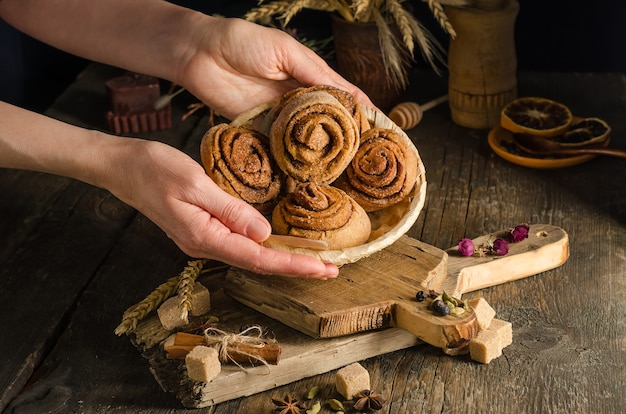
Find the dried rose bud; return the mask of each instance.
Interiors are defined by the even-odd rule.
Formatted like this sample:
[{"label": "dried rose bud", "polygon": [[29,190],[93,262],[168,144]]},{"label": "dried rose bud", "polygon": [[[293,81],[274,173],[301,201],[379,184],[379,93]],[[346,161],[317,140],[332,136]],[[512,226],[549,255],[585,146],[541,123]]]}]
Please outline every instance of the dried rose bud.
[{"label": "dried rose bud", "polygon": [[458,244],[458,249],[459,253],[463,256],[472,256],[474,253],[475,246],[472,240],[468,238],[462,238]]},{"label": "dried rose bud", "polygon": [[527,238],[529,233],[529,226],[525,224],[521,224],[523,225],[517,225],[514,229],[509,232],[508,237],[508,241],[511,243],[516,243],[521,241]]},{"label": "dried rose bud", "polygon": [[503,256],[507,254],[508,252],[508,242],[503,239],[499,238],[495,240],[494,241],[492,247],[492,252],[497,255],[499,256]]}]

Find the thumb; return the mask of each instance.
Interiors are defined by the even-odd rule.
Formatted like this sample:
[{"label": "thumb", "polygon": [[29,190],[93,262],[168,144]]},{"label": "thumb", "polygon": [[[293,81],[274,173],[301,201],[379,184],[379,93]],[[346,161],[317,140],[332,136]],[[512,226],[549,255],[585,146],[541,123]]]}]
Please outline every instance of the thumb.
[{"label": "thumb", "polygon": [[261,242],[267,239],[271,233],[271,225],[261,213],[249,204],[220,190],[212,193],[213,195],[207,208],[215,217],[233,232],[247,237],[256,242]]},{"label": "thumb", "polygon": [[303,61],[299,61],[292,55],[287,55],[292,59],[287,62],[288,67],[287,69],[297,81],[304,85],[319,85],[323,84],[333,86],[343,90],[349,92],[361,103],[369,106],[375,108],[374,104],[366,94],[359,88],[348,81],[335,71],[318,55],[313,51],[305,46],[300,49]]}]

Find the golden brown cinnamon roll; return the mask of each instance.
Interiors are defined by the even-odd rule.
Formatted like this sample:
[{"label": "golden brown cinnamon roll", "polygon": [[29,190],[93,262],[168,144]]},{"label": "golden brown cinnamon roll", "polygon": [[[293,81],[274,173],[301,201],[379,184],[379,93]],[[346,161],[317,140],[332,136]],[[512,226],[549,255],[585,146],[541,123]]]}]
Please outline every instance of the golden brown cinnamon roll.
[{"label": "golden brown cinnamon roll", "polygon": [[295,96],[286,103],[272,124],[270,132],[270,150],[280,169],[288,176],[299,182],[312,182],[328,184],[335,180],[349,164],[358,147],[360,134],[356,122],[353,117],[339,101],[326,92],[316,91]]},{"label": "golden brown cinnamon roll", "polygon": [[298,96],[308,93],[318,91],[325,92],[331,95],[343,105],[354,118],[358,126],[360,134],[362,133],[371,127],[363,106],[363,105],[356,101],[354,97],[351,93],[329,85],[316,85],[316,86],[296,88],[284,94],[274,109],[273,112],[274,119],[282,109],[288,101]]},{"label": "golden brown cinnamon roll", "polygon": [[354,158],[342,176],[333,184],[345,191],[352,197],[368,212],[376,211],[395,204],[403,200],[411,191],[415,184],[418,173],[418,158],[416,153],[407,142],[404,136],[400,133],[391,129],[373,128],[362,135],[360,146]]},{"label": "golden brown cinnamon roll", "polygon": [[272,228],[275,233],[317,240],[327,241],[329,250],[341,249],[363,244],[368,240],[371,230],[371,224],[366,212],[350,197],[343,191],[335,187],[312,183],[300,183],[294,191],[281,200],[275,208],[272,215]]},{"label": "golden brown cinnamon roll", "polygon": [[254,130],[244,127],[234,127],[227,124],[220,124],[209,129],[202,139],[200,151],[201,159],[207,173],[216,183],[220,187],[228,193],[242,199],[255,207],[264,214],[269,214],[278,201],[283,183],[283,178],[271,157],[269,150],[268,137]]}]

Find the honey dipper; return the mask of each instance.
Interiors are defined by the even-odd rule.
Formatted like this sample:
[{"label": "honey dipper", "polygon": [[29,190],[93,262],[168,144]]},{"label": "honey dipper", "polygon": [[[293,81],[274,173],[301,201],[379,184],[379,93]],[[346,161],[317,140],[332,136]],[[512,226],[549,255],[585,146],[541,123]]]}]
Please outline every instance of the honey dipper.
[{"label": "honey dipper", "polygon": [[389,113],[389,118],[404,130],[410,129],[416,126],[421,120],[424,112],[448,100],[448,95],[443,95],[422,105],[409,101],[400,103],[391,109]]}]

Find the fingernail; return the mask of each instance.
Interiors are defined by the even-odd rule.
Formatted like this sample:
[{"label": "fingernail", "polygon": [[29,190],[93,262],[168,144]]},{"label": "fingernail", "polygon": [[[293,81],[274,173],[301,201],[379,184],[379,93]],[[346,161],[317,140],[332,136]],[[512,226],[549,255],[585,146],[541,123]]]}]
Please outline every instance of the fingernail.
[{"label": "fingernail", "polygon": [[255,241],[260,242],[266,240],[269,236],[271,232],[271,227],[267,221],[260,219],[256,218],[251,221],[246,228],[246,236]]},{"label": "fingernail", "polygon": [[339,270],[337,266],[333,264],[329,263],[325,263],[325,272],[324,276],[326,279],[331,278],[335,278],[338,276]]}]

